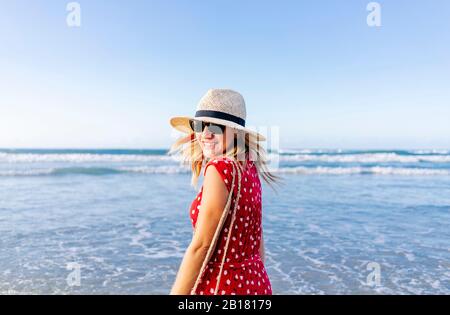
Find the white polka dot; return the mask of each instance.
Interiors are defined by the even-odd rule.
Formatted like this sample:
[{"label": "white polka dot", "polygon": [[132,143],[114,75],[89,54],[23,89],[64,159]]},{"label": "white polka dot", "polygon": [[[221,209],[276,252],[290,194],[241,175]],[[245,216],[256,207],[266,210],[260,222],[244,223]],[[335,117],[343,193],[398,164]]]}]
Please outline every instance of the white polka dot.
[{"label": "white polka dot", "polygon": [[230,285],[231,282],[228,278],[226,282],[228,286],[229,285]]},{"label": "white polka dot", "polygon": [[214,289],[212,287],[210,290],[210,293],[214,293]]}]

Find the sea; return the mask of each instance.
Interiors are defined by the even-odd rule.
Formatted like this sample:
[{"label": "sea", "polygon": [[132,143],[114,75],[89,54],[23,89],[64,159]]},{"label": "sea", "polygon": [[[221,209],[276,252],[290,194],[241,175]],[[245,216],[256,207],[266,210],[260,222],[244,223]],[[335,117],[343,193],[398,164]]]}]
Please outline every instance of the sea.
[{"label": "sea", "polygon": [[[7,149],[0,149],[0,294],[168,294],[193,233],[188,208],[201,186],[190,186],[190,170],[176,157],[168,155],[166,149]],[[268,153],[270,169],[282,178],[273,188],[263,182],[263,229],[266,252],[265,266],[275,294],[450,294],[450,150],[354,150],[332,149],[285,149]]]}]

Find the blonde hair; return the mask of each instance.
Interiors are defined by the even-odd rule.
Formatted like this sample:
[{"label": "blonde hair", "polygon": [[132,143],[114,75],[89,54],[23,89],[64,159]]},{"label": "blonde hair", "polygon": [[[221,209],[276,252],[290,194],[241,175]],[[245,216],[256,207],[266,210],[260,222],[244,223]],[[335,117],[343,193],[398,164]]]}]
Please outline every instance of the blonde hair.
[{"label": "blonde hair", "polygon": [[[228,135],[228,132],[232,131],[234,136],[233,144],[230,149],[229,147],[224,155],[237,161],[243,161],[249,158],[255,165],[258,173],[266,183],[273,188],[275,187],[272,185],[282,179],[268,170],[267,163],[267,154],[264,148],[260,145],[255,136],[245,132],[227,127],[224,136]],[[191,181],[191,185],[196,187],[203,165],[206,162],[202,150],[194,132],[191,133],[176,140],[171,147],[168,154],[173,155],[177,154],[181,156],[182,163],[186,165],[190,165],[192,173]],[[240,169],[242,170],[240,163],[237,163]]]}]

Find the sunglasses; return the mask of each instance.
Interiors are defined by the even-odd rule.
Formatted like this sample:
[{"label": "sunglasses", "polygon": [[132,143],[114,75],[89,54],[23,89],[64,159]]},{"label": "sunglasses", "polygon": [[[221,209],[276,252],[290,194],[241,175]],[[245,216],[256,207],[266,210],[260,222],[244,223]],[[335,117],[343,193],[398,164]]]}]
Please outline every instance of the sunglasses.
[{"label": "sunglasses", "polygon": [[225,130],[226,127],[223,125],[210,122],[205,122],[191,119],[189,122],[191,129],[195,132],[200,133],[204,131],[205,127],[208,127],[208,130],[213,134],[224,134]]}]

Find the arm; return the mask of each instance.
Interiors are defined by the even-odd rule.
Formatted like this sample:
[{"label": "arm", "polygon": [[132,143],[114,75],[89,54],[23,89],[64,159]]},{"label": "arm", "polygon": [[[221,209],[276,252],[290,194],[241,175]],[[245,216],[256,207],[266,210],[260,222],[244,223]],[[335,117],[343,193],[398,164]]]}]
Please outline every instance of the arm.
[{"label": "arm", "polygon": [[178,272],[175,282],[171,290],[170,294],[178,294],[185,295],[189,294],[198,276],[200,269],[205,258],[226,204],[229,193],[220,175],[215,167],[208,167],[204,178],[201,209],[196,224],[196,231],[186,251]]}]

